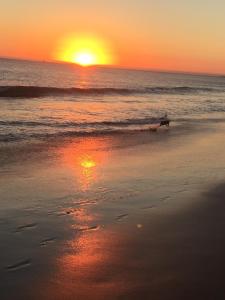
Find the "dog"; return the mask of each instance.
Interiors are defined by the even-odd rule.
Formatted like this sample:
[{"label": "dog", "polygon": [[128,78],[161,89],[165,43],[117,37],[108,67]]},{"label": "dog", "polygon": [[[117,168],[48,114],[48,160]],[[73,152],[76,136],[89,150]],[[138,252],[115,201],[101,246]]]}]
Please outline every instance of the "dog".
[{"label": "dog", "polygon": [[170,125],[170,121],[166,113],[164,116],[159,119],[160,123],[159,127],[160,125],[160,127],[163,126],[169,127]]},{"label": "dog", "polygon": [[154,122],[155,123],[151,125],[149,129],[151,131],[152,131],[156,132],[158,128],[162,126],[166,126],[168,128],[170,125],[170,120],[167,115],[166,113],[165,115]]},{"label": "dog", "polygon": [[170,125],[170,120],[168,119],[166,120],[161,120],[160,123],[160,127],[163,126],[169,127],[170,126],[169,123]]}]

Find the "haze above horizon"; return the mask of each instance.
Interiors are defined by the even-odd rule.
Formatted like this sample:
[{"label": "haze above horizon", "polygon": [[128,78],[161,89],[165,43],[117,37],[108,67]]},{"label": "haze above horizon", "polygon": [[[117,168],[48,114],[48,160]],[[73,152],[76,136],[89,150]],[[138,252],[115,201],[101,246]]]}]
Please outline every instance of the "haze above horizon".
[{"label": "haze above horizon", "polygon": [[[78,63],[84,66],[95,64],[111,64],[118,67],[137,69],[146,69],[225,74],[225,44],[223,43],[225,34],[225,21],[224,16],[225,4],[222,0],[208,1],[199,0],[181,1],[176,0],[166,1],[160,0],[156,1],[133,0],[121,2],[117,0],[106,3],[100,0],[84,1],[77,0],[75,4],[70,0],[60,1],[44,0],[30,2],[26,0],[19,1],[11,0],[1,5],[0,18],[0,31],[1,37],[0,56],[25,59],[50,61],[59,60]],[[81,39],[85,40],[82,45]]]}]

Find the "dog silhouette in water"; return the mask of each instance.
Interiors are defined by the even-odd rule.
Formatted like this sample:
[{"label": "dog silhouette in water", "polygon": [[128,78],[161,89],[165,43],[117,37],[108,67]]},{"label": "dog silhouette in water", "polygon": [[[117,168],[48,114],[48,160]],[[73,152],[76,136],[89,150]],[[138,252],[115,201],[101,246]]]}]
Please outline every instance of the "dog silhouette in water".
[{"label": "dog silhouette in water", "polygon": [[159,127],[160,125],[160,127],[163,126],[169,127],[170,121],[167,115],[167,113],[165,113],[165,115],[159,119],[160,123]]},{"label": "dog silhouette in water", "polygon": [[167,115],[167,113],[165,113],[165,115],[157,120],[151,125],[149,129],[151,130],[149,131],[157,131],[158,128],[162,126],[166,126],[168,128],[170,124],[170,120]]}]

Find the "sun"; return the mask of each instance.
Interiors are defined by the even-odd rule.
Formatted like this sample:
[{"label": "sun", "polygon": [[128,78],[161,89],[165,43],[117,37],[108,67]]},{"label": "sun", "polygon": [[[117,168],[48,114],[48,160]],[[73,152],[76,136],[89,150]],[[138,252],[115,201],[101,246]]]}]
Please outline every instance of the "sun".
[{"label": "sun", "polygon": [[84,67],[86,66],[99,65],[109,65],[114,64],[114,59],[111,48],[105,40],[91,36],[84,36],[70,35],[60,41],[55,54],[54,53],[54,58],[58,60],[77,64]]},{"label": "sun", "polygon": [[74,56],[73,62],[78,64],[82,66],[88,66],[97,64],[97,60],[95,54],[88,52],[79,52],[81,53],[76,53]]}]

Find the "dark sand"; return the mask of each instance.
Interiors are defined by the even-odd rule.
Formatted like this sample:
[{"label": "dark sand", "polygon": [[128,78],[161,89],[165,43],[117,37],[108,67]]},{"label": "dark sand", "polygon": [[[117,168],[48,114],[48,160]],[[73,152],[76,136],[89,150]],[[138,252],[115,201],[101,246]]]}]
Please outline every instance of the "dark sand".
[{"label": "dark sand", "polygon": [[[150,299],[154,300],[181,299],[225,299],[225,192],[224,169],[225,164],[224,147],[224,123],[213,126],[208,124],[195,131],[183,132],[178,129],[156,133],[153,137],[141,132],[138,138],[131,135],[126,141],[121,137],[105,138],[89,138],[85,140],[65,142],[55,147],[44,147],[44,151],[35,151],[21,164],[20,156],[26,152],[20,149],[13,159],[6,152],[0,178],[1,205],[0,216],[0,280],[1,300],[16,299],[49,299],[53,300],[82,299]],[[86,156],[86,160],[78,159]]]}]

